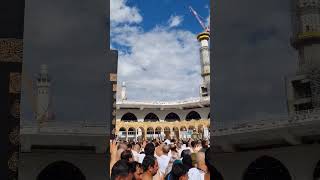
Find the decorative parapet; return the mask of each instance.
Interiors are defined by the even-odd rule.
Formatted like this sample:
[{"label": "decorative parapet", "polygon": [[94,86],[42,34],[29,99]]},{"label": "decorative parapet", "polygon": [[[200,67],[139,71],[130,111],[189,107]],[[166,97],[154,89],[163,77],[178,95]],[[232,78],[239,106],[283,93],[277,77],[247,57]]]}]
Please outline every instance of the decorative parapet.
[{"label": "decorative parapet", "polygon": [[23,54],[23,41],[22,39],[8,38],[4,38],[0,39],[0,62],[22,62]]}]

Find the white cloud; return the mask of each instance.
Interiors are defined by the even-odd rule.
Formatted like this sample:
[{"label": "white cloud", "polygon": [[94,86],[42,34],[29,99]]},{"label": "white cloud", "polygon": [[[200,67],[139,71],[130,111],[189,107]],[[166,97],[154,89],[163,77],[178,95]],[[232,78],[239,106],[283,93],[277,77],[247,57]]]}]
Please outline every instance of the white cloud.
[{"label": "white cloud", "polygon": [[110,16],[111,22],[116,23],[139,23],[142,21],[142,17],[139,12],[138,8],[134,7],[130,7],[126,5],[127,1],[128,0],[111,0],[110,3]]},{"label": "white cloud", "polygon": [[183,21],[183,17],[181,16],[174,16],[172,15],[168,21],[169,27],[175,27],[179,26],[182,22]]},{"label": "white cloud", "polygon": [[126,23],[113,25],[111,29],[111,40],[114,47],[119,47],[118,74],[118,85],[125,80],[127,87],[127,95],[129,100],[173,100],[190,98],[199,96],[199,87],[201,80],[200,72],[199,45],[196,39],[196,35],[189,31],[176,29],[171,29],[168,27],[176,26],[181,23],[182,18],[177,20],[174,20],[166,27],[154,25],[156,26],[149,31],[145,32],[142,27],[136,24]]}]

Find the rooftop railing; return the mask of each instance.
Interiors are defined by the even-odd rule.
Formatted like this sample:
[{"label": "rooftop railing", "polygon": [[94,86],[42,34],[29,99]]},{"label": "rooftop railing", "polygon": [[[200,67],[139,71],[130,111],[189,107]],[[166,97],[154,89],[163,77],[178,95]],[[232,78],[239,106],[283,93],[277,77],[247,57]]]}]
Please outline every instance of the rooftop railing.
[{"label": "rooftop railing", "polygon": [[258,120],[254,120],[243,122],[245,121],[239,122],[230,122],[218,123],[220,122],[214,123],[213,121],[213,134],[218,136],[221,135],[233,134],[236,133],[253,131],[270,129],[288,127],[293,126],[297,126],[301,125],[306,124],[309,122],[314,122],[316,121],[320,123],[320,109],[313,109],[311,110],[306,110],[300,111],[287,115],[281,115],[267,118]]},{"label": "rooftop railing", "polygon": [[34,122],[24,122],[21,124],[21,128],[20,133],[23,134],[36,134],[34,133],[41,134],[78,134],[99,135],[105,135],[107,132],[107,125],[104,123],[100,123],[76,122],[53,122],[40,124],[40,125]]},{"label": "rooftop railing", "polygon": [[117,105],[125,105],[129,104],[136,105],[181,105],[191,103],[198,103],[205,102],[209,101],[210,103],[210,97],[199,97],[195,98],[191,98],[183,100],[171,101],[126,101],[119,101],[118,100]]}]

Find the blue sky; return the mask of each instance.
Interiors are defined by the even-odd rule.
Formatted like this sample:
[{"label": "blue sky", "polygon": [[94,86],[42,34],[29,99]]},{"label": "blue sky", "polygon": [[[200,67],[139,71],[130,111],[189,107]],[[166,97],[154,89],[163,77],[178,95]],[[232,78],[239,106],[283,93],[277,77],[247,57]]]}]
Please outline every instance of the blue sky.
[{"label": "blue sky", "polygon": [[164,0],[160,1],[152,0],[111,0],[111,48],[119,50],[118,73],[118,84],[125,81],[127,85],[127,95],[129,100],[165,101],[186,99],[199,96],[199,86],[201,82],[200,71],[199,48],[199,44],[196,39],[196,35],[203,30],[196,20],[196,19],[190,12],[188,7],[191,5],[207,22],[209,18],[209,0]]},{"label": "blue sky", "polygon": [[156,25],[165,25],[170,16],[174,15],[183,16],[184,21],[179,28],[184,29],[190,30],[194,33],[198,33],[201,29],[198,23],[194,17],[189,10],[189,6],[192,6],[202,17],[206,18],[209,14],[209,0],[152,0],[128,0],[127,2],[128,6],[137,6],[141,10],[140,13],[144,19],[142,24],[143,28],[147,31],[151,29]]}]

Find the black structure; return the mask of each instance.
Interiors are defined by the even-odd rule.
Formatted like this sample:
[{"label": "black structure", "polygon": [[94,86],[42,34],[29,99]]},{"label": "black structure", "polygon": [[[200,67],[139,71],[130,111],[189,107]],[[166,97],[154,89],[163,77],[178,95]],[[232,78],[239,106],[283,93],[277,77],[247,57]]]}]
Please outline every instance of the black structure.
[{"label": "black structure", "polygon": [[68,162],[64,161],[57,161],[59,162],[55,162],[49,165],[44,169],[41,172],[37,178],[37,180],[58,180],[56,179],[63,180],[86,180],[85,176],[83,174],[79,168],[72,164]]},{"label": "black structure", "polygon": [[[5,174],[1,173],[0,179],[18,179],[18,171],[19,143],[20,116],[21,74],[22,68],[23,46],[24,18],[24,12],[25,0],[5,0],[0,3],[0,62],[0,115],[2,123],[1,130],[1,144],[0,149],[2,157],[6,158],[1,165],[0,169],[5,170]],[[3,154],[7,154],[7,156],[3,156]]]},{"label": "black structure", "polygon": [[272,180],[291,180],[291,177],[286,167],[279,161],[278,160],[271,157],[266,156],[262,156],[250,164],[247,170],[244,175],[243,180],[255,180],[259,179]]}]

